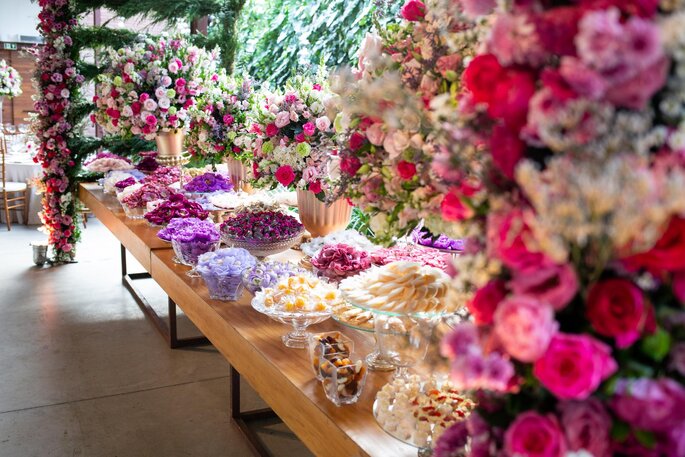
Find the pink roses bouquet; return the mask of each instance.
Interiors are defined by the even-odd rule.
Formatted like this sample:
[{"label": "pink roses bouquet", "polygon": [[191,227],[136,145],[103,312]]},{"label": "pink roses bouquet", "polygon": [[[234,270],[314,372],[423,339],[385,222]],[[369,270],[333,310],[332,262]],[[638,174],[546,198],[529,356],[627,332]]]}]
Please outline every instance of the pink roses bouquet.
[{"label": "pink roses bouquet", "polygon": [[21,85],[22,79],[17,70],[8,65],[6,61],[3,58],[0,62],[0,97],[8,96],[9,97],[16,97],[22,93]]},{"label": "pink roses bouquet", "polygon": [[[466,423],[455,425],[436,446],[436,457],[447,456],[469,441],[471,455],[561,456],[581,452],[598,457],[613,455],[682,455],[685,448],[685,364],[685,200],[678,189],[685,180],[683,104],[685,77],[679,70],[685,62],[685,16],[680,5],[654,1],[581,0],[577,1],[514,1],[495,8],[491,33],[482,50],[467,66],[452,123],[442,125],[448,135],[434,168],[449,190],[442,214],[446,222],[470,234],[463,255],[456,260],[454,282],[472,315],[472,322],[461,324],[443,341],[442,352],[451,362],[451,378],[459,387],[477,391],[481,404]],[[459,0],[455,4],[466,12],[492,13],[496,2]]]},{"label": "pink roses bouquet", "polygon": [[326,84],[298,75],[287,82],[282,92],[263,92],[255,104],[253,115],[255,122],[251,130],[258,136],[255,143],[253,169],[256,186],[274,188],[279,184],[291,188],[295,188],[312,191],[321,200],[331,195],[339,177],[339,171],[337,165],[337,154],[332,123],[326,112],[326,104],[331,95]]},{"label": "pink roses bouquet", "polygon": [[142,136],[149,140],[153,139],[158,131],[167,131],[186,127],[189,121],[188,109],[195,104],[196,98],[207,90],[212,78],[216,76],[216,51],[211,53],[191,45],[179,38],[148,40],[130,47],[110,52],[110,67],[99,76],[94,99],[97,111],[90,117],[109,133],[124,136]]},{"label": "pink roses bouquet", "polygon": [[248,132],[249,128],[247,116],[252,106],[254,95],[249,78],[242,80],[228,76],[221,72],[216,77],[212,76],[212,81],[207,90],[189,110],[190,123],[188,133],[186,137],[186,144],[190,153],[195,156],[207,158],[212,163],[219,163],[224,156],[237,158],[242,161],[249,161],[252,156],[252,144],[254,135]]}]

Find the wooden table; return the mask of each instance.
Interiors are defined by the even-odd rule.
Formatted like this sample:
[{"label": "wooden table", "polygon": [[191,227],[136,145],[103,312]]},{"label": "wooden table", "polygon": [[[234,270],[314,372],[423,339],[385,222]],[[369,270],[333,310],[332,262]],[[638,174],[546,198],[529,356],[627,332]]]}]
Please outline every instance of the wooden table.
[{"label": "wooden table", "polygon": [[[82,199],[127,248],[138,249],[136,257],[146,258],[147,252],[139,246],[150,240],[148,270],[152,277],[242,376],[313,453],[322,456],[372,456],[387,457],[416,456],[417,450],[391,437],[377,425],[371,410],[375,393],[391,376],[387,373],[369,372],[363,393],[357,404],[339,407],[327,400],[320,384],[315,378],[305,350],[286,348],[280,337],[290,330],[287,326],[276,322],[252,309],[248,291],[235,303],[211,300],[202,279],[187,277],[188,268],[172,262],[173,252],[161,246],[150,238],[150,232],[155,230],[137,222],[119,218],[117,208],[109,209],[106,198],[98,194],[99,186],[82,185],[81,191]],[[354,341],[356,356],[362,357],[373,349],[373,341],[370,335],[348,329],[330,320],[310,328],[314,332],[341,330]],[[296,258],[302,254],[290,251],[274,258]]]}]

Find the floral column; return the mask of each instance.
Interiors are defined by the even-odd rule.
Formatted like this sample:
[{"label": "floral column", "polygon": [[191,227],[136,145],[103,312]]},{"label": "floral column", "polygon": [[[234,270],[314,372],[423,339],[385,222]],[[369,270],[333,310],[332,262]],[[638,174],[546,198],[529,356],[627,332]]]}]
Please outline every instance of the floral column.
[{"label": "floral column", "polygon": [[81,161],[73,157],[68,145],[68,139],[73,135],[70,117],[72,106],[71,102],[84,78],[77,73],[72,55],[73,43],[69,33],[78,23],[69,0],[40,0],[39,31],[44,38],[44,46],[35,50],[37,60],[36,81],[39,89],[38,98],[34,105],[38,115],[34,120],[34,129],[40,143],[36,159],[43,167],[42,183],[44,184],[42,220],[49,233],[49,242],[53,249],[55,262],[68,262],[74,259],[74,247],[80,236],[76,223],[78,203],[74,196],[76,189],[75,177],[79,168],[76,163]]}]

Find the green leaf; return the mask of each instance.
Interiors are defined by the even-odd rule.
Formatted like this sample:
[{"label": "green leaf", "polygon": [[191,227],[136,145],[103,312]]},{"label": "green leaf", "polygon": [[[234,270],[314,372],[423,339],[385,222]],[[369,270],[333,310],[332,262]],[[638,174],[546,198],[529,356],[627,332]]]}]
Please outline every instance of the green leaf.
[{"label": "green leaf", "polygon": [[630,433],[630,426],[626,423],[618,420],[613,423],[611,432],[611,436],[613,440],[620,443],[625,441],[629,437]]},{"label": "green leaf", "polygon": [[668,332],[659,327],[655,333],[644,338],[641,346],[642,352],[649,357],[658,362],[662,361],[669,353],[671,345],[671,338]]},{"label": "green leaf", "polygon": [[656,443],[656,439],[653,433],[644,430],[634,429],[633,433],[638,442],[648,449],[653,449]]}]

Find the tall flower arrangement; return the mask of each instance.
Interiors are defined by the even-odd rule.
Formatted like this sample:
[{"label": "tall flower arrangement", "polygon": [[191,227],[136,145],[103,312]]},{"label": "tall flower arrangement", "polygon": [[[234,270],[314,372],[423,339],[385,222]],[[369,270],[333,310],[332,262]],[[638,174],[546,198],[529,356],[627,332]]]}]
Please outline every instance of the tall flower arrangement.
[{"label": "tall flower arrangement", "polygon": [[97,109],[91,118],[109,133],[125,137],[141,136],[149,140],[153,139],[158,131],[170,131],[187,127],[189,120],[188,111],[195,103],[196,98],[205,92],[210,84],[218,78],[216,74],[216,60],[218,51],[209,52],[189,44],[182,38],[161,38],[156,40],[148,39],[131,47],[109,52],[110,66],[103,74],[99,75],[94,100]]},{"label": "tall flower arrangement", "polygon": [[439,214],[443,193],[431,166],[437,148],[432,136],[434,111],[433,106],[446,99],[459,89],[460,76],[468,58],[474,54],[478,38],[484,27],[463,17],[445,14],[443,2],[438,0],[426,2],[408,0],[401,9],[402,21],[366,37],[359,52],[357,71],[338,73],[333,89],[341,96],[343,114],[337,126],[341,131],[341,169],[343,177],[341,191],[352,199],[364,211],[373,215],[372,227],[380,241],[389,242],[395,237],[407,234],[423,219],[431,226],[434,214]]},{"label": "tall flower arrangement", "polygon": [[5,96],[12,97],[16,97],[22,93],[21,84],[22,80],[17,70],[12,67],[4,60],[0,60],[0,98]]},{"label": "tall flower arrangement", "polygon": [[254,93],[250,80],[231,77],[222,72],[214,78],[206,91],[189,110],[190,121],[186,144],[190,153],[195,156],[206,158],[212,163],[219,163],[224,156],[232,157],[245,162],[249,161],[252,156],[252,149],[253,135],[249,133],[248,115],[253,103]]},{"label": "tall flower arrangement", "polygon": [[56,262],[65,262],[73,260],[75,254],[74,247],[80,236],[76,223],[78,204],[74,196],[76,182],[75,177],[78,170],[76,159],[72,155],[67,143],[72,136],[73,127],[70,122],[69,116],[73,108],[72,99],[77,96],[79,87],[85,79],[77,72],[72,55],[72,40],[69,33],[78,24],[69,0],[40,0],[39,29],[45,40],[44,45],[36,49],[37,60],[36,81],[39,90],[35,106],[38,115],[34,119],[33,128],[40,143],[35,160],[41,163],[43,170],[42,182],[45,186],[41,218],[49,234],[49,242],[52,246]]},{"label": "tall flower arrangement", "polygon": [[[457,260],[455,286],[461,291],[474,319],[457,327],[443,342],[442,352],[451,360],[453,382],[465,389],[477,389],[481,405],[466,423],[455,426],[436,447],[437,457],[450,455],[470,437],[471,455],[563,456],[575,451],[599,457],[615,454],[682,456],[685,449],[685,281],[685,198],[681,190],[685,180],[685,103],[685,5],[681,2],[586,0],[578,1],[515,1],[498,5],[485,47],[466,67],[456,117],[444,125],[444,151],[433,167],[449,186],[453,207],[462,210],[443,213],[445,220],[469,236],[465,254]],[[454,6],[472,14],[490,13],[496,2],[458,0]]]},{"label": "tall flower arrangement", "polygon": [[286,187],[297,188],[311,191],[322,200],[331,195],[338,179],[337,154],[331,118],[327,114],[326,104],[331,95],[327,85],[319,76],[318,81],[300,75],[289,79],[282,91],[272,92],[263,89],[254,106],[252,131],[257,135],[254,152],[253,168],[256,186],[273,188],[280,184]]}]

